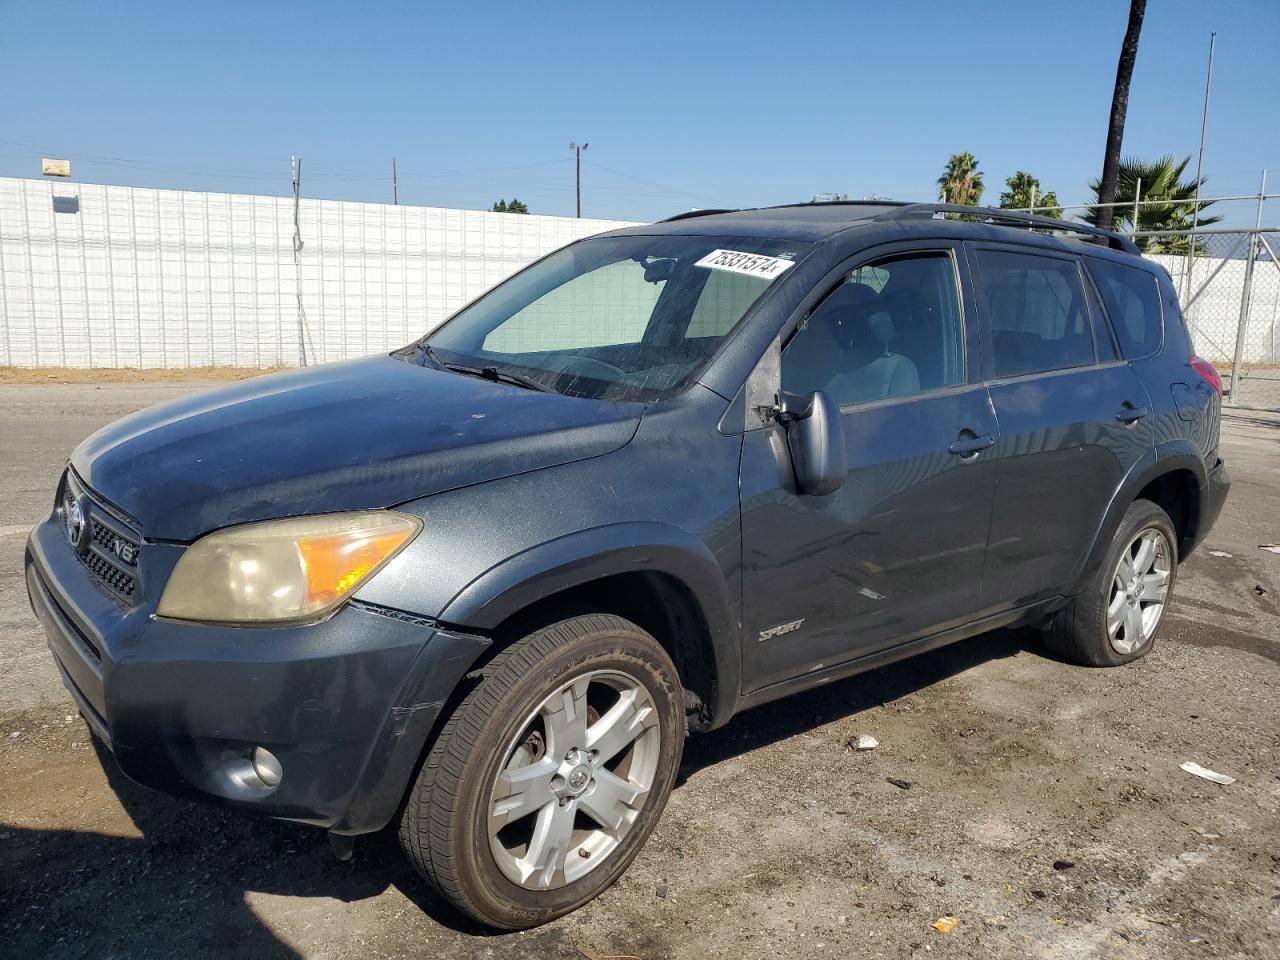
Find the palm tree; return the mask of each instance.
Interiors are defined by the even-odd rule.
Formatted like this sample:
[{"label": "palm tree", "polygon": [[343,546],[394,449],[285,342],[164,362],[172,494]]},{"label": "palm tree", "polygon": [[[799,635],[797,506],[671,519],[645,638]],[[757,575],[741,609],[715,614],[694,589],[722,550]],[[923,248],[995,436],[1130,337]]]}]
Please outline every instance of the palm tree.
[{"label": "palm tree", "polygon": [[[1146,0],[1131,0],[1128,23],[1120,54],[1113,94],[1100,188],[1097,193],[1099,203],[1108,204],[1115,201],[1121,149],[1128,104],[1130,84],[1136,58],[1140,33],[1145,10]],[[1114,208],[1105,206],[1098,209],[1098,226],[1110,229],[1112,225]]]},{"label": "palm tree", "polygon": [[1025,171],[1019,170],[1006,179],[1007,190],[1000,194],[999,207],[1003,209],[1023,209],[1033,206],[1037,208],[1034,212],[1040,215],[1056,218],[1061,218],[1063,212],[1054,191],[1044,191],[1038,179]]},{"label": "palm tree", "polygon": [[983,174],[978,169],[978,162],[971,153],[965,152],[952,155],[948,160],[944,173],[938,180],[940,199],[947,203],[970,206],[978,205],[983,189]]},{"label": "palm tree", "polygon": [[[1176,161],[1170,154],[1152,161],[1125,157],[1118,165],[1115,201],[1127,205],[1111,208],[1094,208],[1082,217],[1087,222],[1101,227],[1104,212],[1113,214],[1113,228],[1133,228],[1133,203],[1141,180],[1141,201],[1166,201],[1170,202],[1139,206],[1137,231],[1175,231],[1191,229],[1197,185],[1194,178],[1182,179],[1191,157]],[[1187,237],[1138,237],[1134,240],[1145,253],[1186,253]],[[1204,209],[1213,202],[1201,200],[1199,225],[1203,226],[1218,222],[1222,217],[1204,215]],[[1101,202],[1101,182],[1095,178],[1089,185],[1096,198]],[[1199,184],[1203,187],[1206,177]]]}]

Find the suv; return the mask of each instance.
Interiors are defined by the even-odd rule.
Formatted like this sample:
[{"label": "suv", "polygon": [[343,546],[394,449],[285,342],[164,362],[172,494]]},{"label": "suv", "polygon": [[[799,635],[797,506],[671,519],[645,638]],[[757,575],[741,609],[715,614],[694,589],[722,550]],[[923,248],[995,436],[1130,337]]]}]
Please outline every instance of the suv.
[{"label": "suv", "polygon": [[465,914],[498,928],[534,926],[583,905],[618,878],[651,832],[677,777],[686,731],[717,728],[748,707],[1002,626],[1041,626],[1054,653],[1083,665],[1118,666],[1149,652],[1182,561],[1214,524],[1230,484],[1218,450],[1221,380],[1194,351],[1168,274],[1140,257],[1129,239],[1079,224],[977,208],[872,202],[698,212],[573,243],[515,274],[419,341],[394,353],[243,382],[135,414],[97,432],[74,450],[48,518],[33,530],[26,552],[26,584],[65,682],[91,728],[135,781],[326,828],[342,856],[355,836],[393,824],[420,873]]}]

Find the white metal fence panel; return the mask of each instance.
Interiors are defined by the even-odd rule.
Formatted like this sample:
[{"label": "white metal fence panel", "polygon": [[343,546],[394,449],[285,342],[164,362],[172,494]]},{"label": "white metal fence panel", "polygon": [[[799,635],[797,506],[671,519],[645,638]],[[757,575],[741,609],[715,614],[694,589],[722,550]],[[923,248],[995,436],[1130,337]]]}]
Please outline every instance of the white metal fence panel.
[{"label": "white metal fence panel", "polygon": [[583,236],[630,224],[625,222],[304,199],[299,209],[302,244],[299,272],[293,254],[293,202],[288,198],[174,191],[0,177],[0,366],[128,367],[268,366],[296,364],[299,360],[298,279],[300,273],[308,358],[323,362],[368,354],[405,344],[531,260]]},{"label": "white metal fence panel", "polygon": [[[0,366],[130,367],[273,366],[299,363],[299,284],[308,360],[326,362],[390,349],[410,341],[528,262],[580,237],[629,224],[623,222],[305,199],[298,210],[303,246],[295,266],[292,198],[175,191],[0,177]],[[1181,253],[1152,255],[1175,277],[1201,352],[1220,365],[1232,364],[1238,331],[1243,329],[1240,384],[1232,399],[1280,405],[1280,265],[1274,257],[1280,235],[1218,230],[1199,236],[1190,279]],[[1170,234],[1164,247],[1187,242]]]}]

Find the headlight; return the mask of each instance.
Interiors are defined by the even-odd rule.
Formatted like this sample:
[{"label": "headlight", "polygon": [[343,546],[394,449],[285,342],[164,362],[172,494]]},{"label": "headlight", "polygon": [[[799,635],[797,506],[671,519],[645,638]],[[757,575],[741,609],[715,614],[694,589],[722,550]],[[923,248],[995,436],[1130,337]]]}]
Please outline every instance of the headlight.
[{"label": "headlight", "polygon": [[212,622],[238,623],[292,621],[317,618],[335,609],[362,582],[388,563],[422,528],[420,519],[384,510],[354,513],[321,515],[254,523],[218,530],[196,541],[182,555],[163,592],[157,612],[161,617]]}]

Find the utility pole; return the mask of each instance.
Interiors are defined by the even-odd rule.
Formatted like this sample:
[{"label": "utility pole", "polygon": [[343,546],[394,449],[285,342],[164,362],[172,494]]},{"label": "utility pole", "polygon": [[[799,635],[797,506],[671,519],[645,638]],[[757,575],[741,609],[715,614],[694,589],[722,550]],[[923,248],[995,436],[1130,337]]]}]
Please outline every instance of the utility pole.
[{"label": "utility pole", "polygon": [[1201,185],[1209,109],[1214,55],[1216,43],[1216,32],[1211,32],[1202,119],[1202,124],[1196,178],[1192,230],[1188,240],[1188,248],[1183,280],[1183,302],[1191,296],[1191,274],[1194,262],[1195,240],[1195,231],[1198,226],[1198,217]]},{"label": "utility pole", "polygon": [[293,238],[293,247],[295,271],[295,286],[296,292],[300,366],[307,367],[307,356],[305,342],[305,318],[302,291],[301,253],[303,245],[300,228],[300,187],[302,158],[296,156],[292,158],[293,218],[294,231]]},{"label": "utility pole", "polygon": [[581,153],[587,149],[589,144],[584,142],[580,145],[571,141],[569,145],[569,149],[575,151],[576,169],[576,214],[577,218],[581,218],[582,214],[581,201]]},{"label": "utility pole", "polygon": [[[1231,385],[1227,400],[1233,406],[1238,403],[1240,378],[1240,369],[1242,362],[1244,345],[1248,327],[1254,266],[1262,233],[1261,227],[1266,193],[1267,170],[1263,169],[1258,196],[1257,211],[1254,230],[1250,234],[1245,265],[1244,282],[1231,373]],[[1193,235],[1188,241],[1195,240]]]},{"label": "utility pole", "polygon": [[393,155],[392,162],[393,196],[393,204],[398,206],[398,184],[396,158]]}]

